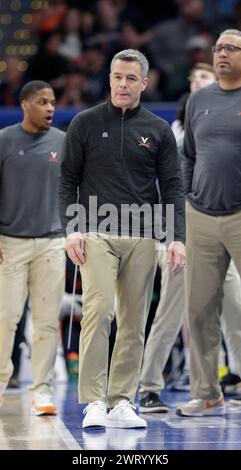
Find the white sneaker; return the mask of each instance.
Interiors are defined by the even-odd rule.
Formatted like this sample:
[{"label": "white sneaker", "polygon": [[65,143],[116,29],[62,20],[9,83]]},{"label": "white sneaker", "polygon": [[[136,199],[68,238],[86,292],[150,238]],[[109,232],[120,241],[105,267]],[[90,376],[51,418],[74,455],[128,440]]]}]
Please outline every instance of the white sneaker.
[{"label": "white sneaker", "polygon": [[56,415],[57,413],[57,409],[56,407],[51,400],[51,399],[50,395],[42,393],[37,393],[33,395],[33,397],[31,405],[31,414],[36,416],[51,415]]},{"label": "white sneaker", "polygon": [[112,428],[143,428],[147,427],[146,421],[138,416],[135,412],[135,408],[129,401],[125,400],[120,400],[114,407],[107,415],[107,427]]},{"label": "white sneaker", "polygon": [[207,400],[201,399],[194,399],[183,405],[178,406],[176,410],[176,414],[180,416],[195,416],[199,417],[206,416],[217,416],[225,414],[225,406],[223,396],[222,394],[218,399]]},{"label": "white sneaker", "polygon": [[95,426],[99,426],[106,427],[107,416],[106,405],[103,401],[98,400],[96,401],[88,404],[84,410],[83,409],[83,413],[86,415],[82,423],[82,428],[85,428]]},{"label": "white sneaker", "polygon": [[7,386],[7,383],[5,382],[0,382],[0,409],[3,404],[4,400],[4,392]]}]

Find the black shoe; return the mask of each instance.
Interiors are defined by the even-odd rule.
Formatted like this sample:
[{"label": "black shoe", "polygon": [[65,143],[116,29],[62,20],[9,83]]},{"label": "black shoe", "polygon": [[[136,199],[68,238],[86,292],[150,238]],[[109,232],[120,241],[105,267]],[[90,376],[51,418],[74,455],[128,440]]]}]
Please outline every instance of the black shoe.
[{"label": "black shoe", "polygon": [[9,381],[7,388],[18,388],[20,387],[19,382],[17,377],[13,376],[12,376]]},{"label": "black shoe", "polygon": [[161,413],[165,413],[169,411],[169,407],[160,400],[159,395],[158,393],[152,392],[148,392],[148,394],[141,399],[139,405],[139,411],[142,413],[155,413],[157,412]]},{"label": "black shoe", "polygon": [[223,394],[228,395],[234,395],[238,394],[238,396],[241,392],[241,379],[238,375],[231,373],[229,373],[225,375],[220,382]]}]

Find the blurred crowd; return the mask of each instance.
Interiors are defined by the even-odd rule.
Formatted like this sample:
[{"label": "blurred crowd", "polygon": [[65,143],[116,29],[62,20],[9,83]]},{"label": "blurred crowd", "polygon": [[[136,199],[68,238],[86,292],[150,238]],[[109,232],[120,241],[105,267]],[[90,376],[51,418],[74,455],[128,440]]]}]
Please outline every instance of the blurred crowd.
[{"label": "blurred crowd", "polygon": [[19,90],[25,82],[37,79],[45,80],[54,87],[58,106],[66,106],[89,107],[108,98],[108,76],[111,57],[120,50],[129,48],[138,49],[146,55],[151,65],[148,86],[142,97],[142,101],[175,101],[189,89],[188,75],[191,68],[198,62],[212,63],[211,47],[221,31],[227,28],[241,29],[241,0],[170,0],[161,2],[129,0],[98,0],[87,1],[69,0],[49,0],[46,8],[36,11],[29,26],[32,38],[37,42],[38,50],[28,61],[26,72],[20,67],[21,58],[12,56],[6,57],[6,68],[0,84],[0,106],[17,106]]}]

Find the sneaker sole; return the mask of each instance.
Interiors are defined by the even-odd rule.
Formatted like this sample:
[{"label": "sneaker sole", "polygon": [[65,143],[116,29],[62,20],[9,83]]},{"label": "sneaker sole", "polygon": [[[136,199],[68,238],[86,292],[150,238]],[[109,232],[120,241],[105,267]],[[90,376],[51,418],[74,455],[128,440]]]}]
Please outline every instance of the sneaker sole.
[{"label": "sneaker sole", "polygon": [[56,407],[51,406],[47,407],[46,406],[44,407],[32,408],[31,413],[32,415],[39,416],[50,415],[54,416],[57,415],[57,411]]},{"label": "sneaker sole", "polygon": [[147,427],[147,423],[139,424],[127,423],[129,422],[114,421],[113,423],[109,422],[108,422],[106,427],[109,428],[121,428],[125,429],[136,428],[145,428]]},{"label": "sneaker sole", "polygon": [[183,412],[180,407],[176,410],[176,414],[179,416],[184,417],[196,417],[215,416],[221,416],[225,414],[225,408],[217,409],[209,409],[199,412]]},{"label": "sneaker sole", "polygon": [[94,428],[92,427],[99,428],[103,428],[107,427],[107,426],[106,422],[98,422],[98,423],[94,421],[91,422],[87,424],[82,424],[82,428],[84,429],[89,428]]},{"label": "sneaker sole", "polygon": [[158,406],[156,407],[149,408],[145,407],[139,407],[139,412],[144,413],[167,413],[169,410],[169,408],[165,407],[158,407]]}]

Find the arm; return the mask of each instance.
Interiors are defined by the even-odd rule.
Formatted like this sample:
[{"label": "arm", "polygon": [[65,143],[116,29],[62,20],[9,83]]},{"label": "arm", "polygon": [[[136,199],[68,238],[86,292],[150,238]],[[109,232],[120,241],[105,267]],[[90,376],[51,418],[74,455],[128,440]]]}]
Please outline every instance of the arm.
[{"label": "arm", "polygon": [[185,241],[185,204],[182,186],[182,178],[178,154],[177,151],[175,138],[169,126],[166,128],[159,154],[157,161],[157,172],[160,189],[161,197],[163,204],[174,204],[174,239],[168,247],[167,256],[167,261],[171,266],[173,275],[175,275],[184,267],[186,258]]},{"label": "arm", "polygon": [[[62,153],[62,159],[59,183],[59,192],[60,214],[64,231],[66,231],[67,225],[71,219],[65,214],[69,206],[77,202],[78,189],[81,182],[81,175],[83,171],[84,159],[84,149],[83,138],[81,135],[81,128],[78,115],[71,123],[68,129],[64,143]],[[83,235],[79,232],[69,233],[66,239],[66,250],[71,260],[76,264],[81,264],[85,261],[84,254],[84,240]]]},{"label": "arm", "polygon": [[192,184],[193,174],[195,162],[195,156],[196,152],[195,143],[192,131],[190,119],[191,109],[190,101],[188,101],[186,111],[185,127],[184,140],[183,148],[181,153],[182,159],[182,165],[183,183],[185,196],[192,191]]},{"label": "arm", "polygon": [[156,165],[156,171],[160,189],[161,199],[165,209],[166,204],[174,204],[174,240],[185,243],[185,204],[182,183],[182,177],[179,158],[177,150],[176,141],[172,131],[168,124],[164,129],[164,134],[160,144]]}]

